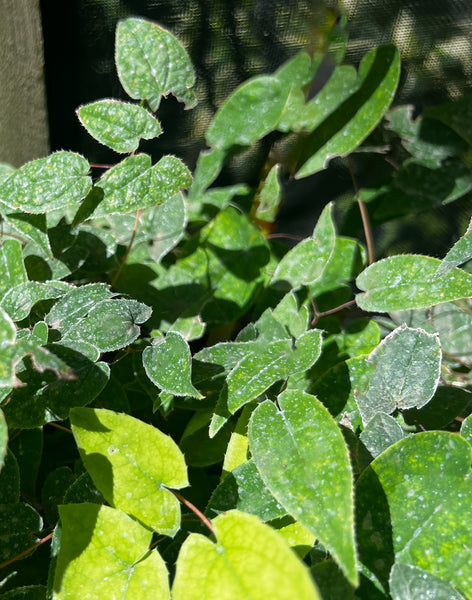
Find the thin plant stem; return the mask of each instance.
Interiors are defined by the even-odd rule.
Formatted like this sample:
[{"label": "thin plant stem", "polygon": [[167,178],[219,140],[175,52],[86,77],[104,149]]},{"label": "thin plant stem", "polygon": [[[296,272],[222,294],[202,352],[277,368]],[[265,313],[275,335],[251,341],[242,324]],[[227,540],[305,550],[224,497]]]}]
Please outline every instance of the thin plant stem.
[{"label": "thin plant stem", "polygon": [[216,534],[214,528],[210,521],[199,509],[186,499],[179,493],[174,490],[167,488],[171,492],[175,495],[177,499],[191,510],[206,526],[211,532],[212,534]]},{"label": "thin plant stem", "polygon": [[29,548],[12,558],[0,564],[0,569],[1,569],[24,557],[41,545],[53,537],[54,532],[52,532]]},{"label": "thin plant stem", "polygon": [[344,308],[348,308],[356,303],[354,299],[346,302],[339,306],[329,310],[321,312],[318,309],[313,298],[311,298],[312,307],[314,312],[314,316],[311,322],[311,325],[315,325],[318,321],[321,318],[340,311],[344,309]]},{"label": "thin plant stem", "polygon": [[129,255],[136,236],[138,227],[140,214],[140,210],[138,210],[136,216],[135,224],[133,230],[131,238],[124,256],[121,261],[120,265],[111,283],[111,286],[114,287],[123,269],[127,259]]},{"label": "thin plant stem", "polygon": [[359,187],[357,181],[351,162],[350,157],[347,157],[347,163],[354,189],[356,198],[359,208],[363,225],[364,233],[366,241],[368,254],[368,259],[369,265],[375,261],[374,254],[374,247],[372,231],[369,217],[366,205],[360,197]]}]

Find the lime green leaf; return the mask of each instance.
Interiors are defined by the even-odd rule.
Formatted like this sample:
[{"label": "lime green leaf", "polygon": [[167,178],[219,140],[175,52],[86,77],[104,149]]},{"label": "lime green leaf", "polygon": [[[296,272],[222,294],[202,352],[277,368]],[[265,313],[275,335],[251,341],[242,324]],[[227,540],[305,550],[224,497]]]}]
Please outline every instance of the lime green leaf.
[{"label": "lime green leaf", "polygon": [[191,534],[183,544],[177,561],[176,574],[172,590],[172,599],[179,600],[221,600],[223,592],[225,600],[286,600],[291,597],[300,600],[321,600],[318,592],[302,562],[297,559],[281,536],[254,516],[234,510],[215,518],[213,522],[216,538],[216,544],[200,534]]},{"label": "lime green leaf", "polygon": [[185,201],[182,193],[178,193],[164,203],[155,207],[152,221],[154,225],[152,235],[152,244],[149,248],[149,255],[158,263],[168,252],[174,248],[183,236],[187,222],[187,214]]},{"label": "lime green leaf", "polygon": [[150,318],[152,312],[151,308],[134,300],[122,299],[105,299],[94,305],[89,311],[87,316],[79,320],[69,328],[64,338],[65,341],[69,340],[82,341],[92,344],[102,352],[107,352],[120,349],[130,344],[137,339],[141,331],[139,326]]},{"label": "lime green leaf", "polygon": [[364,310],[371,311],[385,312],[418,308],[423,308],[449,301],[472,296],[472,275],[456,268],[439,278],[434,278],[441,261],[427,256],[405,254],[386,258],[371,265],[360,274],[356,281],[358,288],[364,292],[356,296],[357,305]]},{"label": "lime green leaf", "polygon": [[143,354],[143,364],[147,374],[153,383],[163,390],[176,396],[189,396],[197,398],[203,398],[198,391],[192,384],[191,379],[191,356],[189,347],[183,336],[180,333],[169,331],[165,338],[154,338],[153,345],[144,349]]},{"label": "lime green leaf", "polygon": [[0,471],[4,464],[7,450],[8,440],[8,429],[3,411],[0,408]]},{"label": "lime green leaf", "polygon": [[0,304],[14,321],[19,321],[27,317],[35,304],[42,300],[53,299],[61,297],[70,290],[72,286],[66,282],[58,281],[50,281],[44,282],[32,281],[28,281],[12,288],[6,293],[0,301]]},{"label": "lime green leaf", "polygon": [[170,155],[162,157],[157,164],[151,167],[150,156],[141,154],[128,157],[111,169],[96,183],[103,190],[104,198],[93,211],[93,218],[113,214],[125,214],[160,204],[171,198],[182,189],[188,187],[191,182],[191,177],[187,168],[180,159]]},{"label": "lime green leaf", "polygon": [[42,524],[42,520],[39,514],[30,505],[23,503],[14,503],[12,504],[0,504],[0,538],[3,542],[0,546],[0,562],[2,563],[16,556],[29,548],[39,541],[37,535],[41,530]]},{"label": "lime green leaf", "polygon": [[0,387],[11,387],[15,384],[14,356],[15,350],[14,346],[16,338],[16,328],[13,322],[5,311],[0,306]]},{"label": "lime green leaf", "polygon": [[72,289],[63,296],[53,307],[46,316],[45,321],[51,328],[59,330],[63,335],[83,317],[97,304],[103,300],[110,299],[113,294],[110,290],[109,286],[104,283],[93,284],[85,285]]},{"label": "lime green leaf", "polygon": [[430,598],[436,600],[464,600],[464,596],[443,580],[420,568],[405,564],[394,564],[390,576],[390,593],[393,600],[414,600]]},{"label": "lime green leaf", "polygon": [[394,418],[383,412],[376,412],[359,436],[362,442],[374,459],[390,446],[404,438],[404,434],[402,428]]},{"label": "lime green leaf", "polygon": [[214,491],[205,513],[211,517],[235,508],[243,512],[255,515],[263,521],[269,521],[283,516],[287,513],[284,507],[277,501],[265,485],[254,462],[250,460],[240,465],[227,475]]},{"label": "lime green leaf", "polygon": [[439,266],[435,275],[435,278],[441,277],[450,272],[455,267],[471,259],[472,257],[472,231],[468,231],[465,235],[460,238],[446,255]]},{"label": "lime green leaf", "polygon": [[250,447],[257,467],[265,483],[273,495],[292,516],[310,530],[331,553],[353,585],[357,583],[356,555],[353,520],[353,481],[347,449],[341,432],[325,407],[313,396],[297,390],[288,390],[278,396],[279,411],[273,402],[265,401],[253,413],[249,426]]},{"label": "lime green leaf", "polygon": [[12,288],[27,281],[27,276],[23,261],[21,242],[15,239],[5,239],[0,248],[0,293],[2,296]]},{"label": "lime green leaf", "polygon": [[285,107],[291,88],[273,76],[262,75],[249,80],[236,89],[229,97],[218,111],[208,129],[206,137],[208,143],[211,147],[225,150],[235,145],[248,146],[271,131],[276,128]]},{"label": "lime green leaf", "polygon": [[87,175],[89,168],[89,162],[81,156],[72,152],[60,151],[47,157],[32,161],[26,164],[0,183],[0,202],[14,210],[19,209],[27,213],[41,214],[50,212],[59,208],[64,209],[68,206],[78,204],[87,194],[92,185],[91,179]]},{"label": "lime green leaf", "polygon": [[307,238],[298,244],[285,255],[278,265],[273,277],[272,282],[286,281],[294,288],[311,284],[321,277],[329,261],[335,246],[335,230],[331,215],[332,209],[332,204],[328,204],[324,209],[318,221],[311,238]]},{"label": "lime green leaf", "polygon": [[119,598],[123,600],[139,600],[145,597],[153,597],[165,600],[170,598],[167,569],[163,560],[157,552],[148,550],[152,536],[151,532],[133,519],[118,510],[105,506],[85,503],[61,506],[59,510],[62,523],[61,544],[54,577],[54,600],[71,600],[75,598]]},{"label": "lime green leaf", "polygon": [[83,406],[92,402],[105,386],[109,377],[109,368],[107,364],[102,362],[96,364],[78,351],[59,344],[49,344],[45,349],[69,368],[69,375],[57,374],[49,370],[42,373],[33,368],[30,364],[21,372],[17,372],[17,376],[25,385],[14,389],[10,396],[9,401],[3,408],[9,427],[13,429],[21,429],[34,428],[52,421],[60,421],[68,418],[70,409],[76,406]]},{"label": "lime green leaf", "polygon": [[[368,53],[360,63],[358,84],[353,87],[351,95],[345,98],[341,104],[337,105],[336,94],[340,86],[343,87],[342,76],[335,87],[334,111],[331,95],[324,91],[325,100],[330,108],[330,112],[304,140],[303,151],[298,163],[297,177],[304,177],[324,169],[331,158],[335,156],[349,154],[360,144],[377,125],[392,101],[400,77],[400,58],[398,50],[392,46],[381,46]],[[317,108],[315,97],[315,109]]]},{"label": "lime green leaf", "polygon": [[81,122],[87,130],[95,139],[119,153],[130,153],[136,150],[141,138],[151,139],[159,136],[162,131],[158,120],[153,117],[150,113],[140,106],[114,100],[101,100],[81,107],[76,111]]},{"label": "lime green leaf", "polygon": [[196,100],[192,89],[195,79],[193,67],[185,50],[176,37],[163,28],[151,22],[135,18],[130,18],[119,22],[116,32],[116,42],[115,59],[119,78],[126,92],[134,99],[147,100],[152,111],[155,112],[159,106],[161,97],[171,93],[189,107],[196,105]]},{"label": "lime green leaf", "polygon": [[472,501],[472,479],[470,475],[472,448],[466,441],[456,434],[436,431],[416,434],[393,445],[377,458],[361,475],[357,484],[356,508],[357,530],[360,556],[363,563],[385,585],[393,562],[407,564],[420,568],[450,583],[466,594],[472,589],[472,562],[469,557],[472,546],[472,531],[468,520],[463,518]]},{"label": "lime green leaf", "polygon": [[180,506],[178,500],[166,487],[179,489],[188,485],[186,469],[184,458],[178,447],[172,439],[155,428],[130,416],[103,409],[76,408],[72,410],[70,416],[72,429],[84,464],[98,488],[109,503],[133,516],[150,528],[167,535],[173,535],[178,531],[180,524]]},{"label": "lime green leaf", "polygon": [[441,351],[438,334],[429,334],[420,329],[410,329],[405,326],[401,326],[388,335],[373,351],[368,358],[370,377],[357,387],[356,401],[363,420],[365,424],[378,412],[391,413],[397,409],[422,408],[433,396],[439,382],[441,363]]}]

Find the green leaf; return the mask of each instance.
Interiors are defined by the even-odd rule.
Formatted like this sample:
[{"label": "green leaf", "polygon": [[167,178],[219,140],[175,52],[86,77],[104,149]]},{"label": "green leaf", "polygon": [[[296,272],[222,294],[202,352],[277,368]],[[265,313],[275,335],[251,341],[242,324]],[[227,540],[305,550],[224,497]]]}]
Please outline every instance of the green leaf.
[{"label": "green leaf", "polygon": [[29,586],[23,586],[18,588],[12,589],[0,595],[0,600],[47,600],[46,591],[46,587],[42,585],[31,585]]},{"label": "green leaf", "polygon": [[122,299],[105,299],[97,303],[88,311],[88,315],[82,318],[69,328],[64,338],[65,341],[70,340],[87,342],[98,348],[102,353],[120,349],[129,345],[137,339],[141,331],[139,326],[150,318],[152,312],[151,308],[134,300]]},{"label": "green leaf", "polygon": [[297,167],[297,178],[304,177],[324,169],[331,158],[349,154],[360,144],[377,125],[392,101],[400,77],[400,54],[394,46],[381,46],[368,53],[360,63],[358,84],[353,87],[351,94],[338,105],[336,95],[344,85],[341,76],[333,87],[334,105],[328,90],[323,93],[324,100],[330,108],[330,112],[316,128],[303,139],[303,148]]},{"label": "green leaf", "polygon": [[468,230],[453,246],[446,255],[435,273],[435,279],[443,276],[450,272],[455,267],[456,267],[472,258],[472,231]]},{"label": "green leaf", "polygon": [[452,358],[468,361],[472,353],[472,317],[468,310],[468,303],[447,302],[431,307],[409,311],[400,311],[391,313],[391,317],[397,324],[406,323],[409,327],[420,328],[431,333],[439,333],[442,351]]},{"label": "green leaf", "polygon": [[331,214],[333,204],[328,204],[323,211],[314,230],[311,238],[307,238],[298,244],[285,255],[279,263],[271,282],[286,281],[295,289],[303,285],[312,284],[321,277],[329,261],[334,249],[336,236]]},{"label": "green leaf", "polygon": [[189,396],[197,398],[203,397],[192,384],[191,379],[191,356],[189,347],[183,336],[180,333],[169,331],[165,338],[153,338],[153,345],[144,349],[143,354],[143,363],[146,373],[153,383],[163,390],[176,396]]},{"label": "green leaf", "polygon": [[150,113],[140,106],[115,100],[101,100],[81,107],[76,111],[81,122],[87,130],[95,139],[119,153],[130,153],[136,151],[141,138],[152,139],[159,136],[162,131],[158,120],[153,117]]},{"label": "green leaf", "polygon": [[138,154],[126,158],[104,174],[96,185],[103,190],[104,198],[93,211],[93,217],[97,217],[115,214],[125,214],[160,204],[170,199],[182,189],[188,187],[191,182],[190,172],[180,159],[170,155],[162,157],[157,164],[151,167],[150,156],[143,154]]},{"label": "green leaf", "polygon": [[303,334],[307,330],[309,322],[309,316],[308,309],[303,305],[298,308],[298,302],[294,292],[289,292],[278,304],[273,311],[273,317],[287,328],[291,335],[296,338]]},{"label": "green leaf", "polygon": [[471,446],[472,446],[472,418],[470,414],[463,422],[462,424],[460,433],[463,438],[468,441]]},{"label": "green leaf", "polygon": [[9,441],[9,448],[14,454],[17,460],[20,471],[21,488],[22,492],[34,498],[37,492],[36,487],[36,481],[43,453],[43,431],[41,427],[36,429],[23,430]]},{"label": "green leaf", "polygon": [[154,208],[153,218],[152,221],[154,225],[153,230],[152,244],[149,248],[149,253],[153,260],[158,262],[176,246],[183,236],[187,222],[187,211],[185,201],[182,193],[178,193],[164,203]]},{"label": "green leaf", "polygon": [[46,215],[42,214],[30,214],[23,212],[15,212],[2,215],[4,222],[4,230],[12,229],[12,231],[24,239],[38,245],[47,257],[51,259],[53,258],[52,252],[47,231],[47,226]]},{"label": "green leaf", "polygon": [[410,329],[405,326],[401,326],[388,335],[373,351],[367,359],[370,375],[357,389],[356,399],[363,421],[366,425],[376,413],[381,412],[389,414],[398,409],[420,408],[429,402],[433,396],[439,383],[441,364],[441,351],[438,334],[429,334],[420,329]]},{"label": "green leaf", "polygon": [[275,165],[269,172],[259,193],[256,200],[257,204],[255,215],[256,218],[267,223],[272,223],[275,221],[282,198],[282,190],[279,178],[279,174],[281,165]]},{"label": "green leaf", "polygon": [[423,308],[442,303],[472,296],[472,275],[456,268],[439,278],[434,278],[441,261],[427,256],[405,254],[386,258],[370,265],[359,275],[356,281],[357,287],[366,293],[357,294],[356,301],[360,308],[367,311],[385,312]]},{"label": "green leaf", "polygon": [[288,86],[273,76],[262,75],[250,79],[235,90],[224,103],[215,116],[207,131],[206,138],[209,145],[214,148],[224,150],[236,145],[249,146],[254,142],[276,128],[285,107],[290,90]]},{"label": "green leaf", "polygon": [[313,365],[321,353],[321,340],[322,332],[318,330],[309,330],[303,334],[296,340],[294,349],[292,340],[278,340],[267,344],[265,348],[255,348],[253,352],[246,355],[235,367],[230,373],[227,379],[228,394],[227,403],[231,413],[235,412],[246,403],[256,398],[278,380],[286,379],[290,374],[305,371]]},{"label": "green leaf", "polygon": [[216,538],[216,544],[200,534],[191,534],[183,544],[177,561],[176,574],[172,590],[172,599],[177,600],[221,600],[223,592],[226,600],[286,600],[291,597],[300,600],[321,600],[318,592],[302,562],[297,559],[281,536],[266,525],[262,524],[256,517],[234,510],[215,518],[213,522]]},{"label": "green leaf", "polygon": [[196,169],[194,173],[193,182],[190,188],[188,200],[190,204],[195,201],[211,184],[216,178],[222,167],[227,154],[226,150],[221,150],[217,148],[214,148],[208,151],[201,152],[198,159]]},{"label": "green leaf", "polygon": [[6,312],[0,307],[0,387],[12,387],[15,383],[14,355],[15,351],[16,331],[15,325]]},{"label": "green leaf", "polygon": [[0,408],[0,472],[5,462],[5,457],[7,452],[8,438],[8,429],[3,411]]},{"label": "green leaf", "polygon": [[81,504],[60,506],[60,514],[62,525],[61,544],[54,577],[54,600],[71,600],[78,597],[85,598],[118,598],[130,600],[139,600],[145,597],[155,597],[163,600],[170,599],[167,569],[163,560],[157,552],[148,550],[152,536],[151,532],[133,519],[118,510],[106,506],[85,503]]},{"label": "green leaf", "polygon": [[51,328],[59,330],[63,336],[89,312],[92,308],[103,300],[110,299],[113,295],[108,285],[100,283],[94,284],[84,285],[72,289],[68,292],[54,305],[45,318],[46,322]]},{"label": "green leaf", "polygon": [[17,372],[17,376],[25,385],[14,389],[7,403],[3,408],[9,427],[13,429],[21,429],[34,428],[52,421],[60,421],[68,418],[71,407],[87,405],[92,402],[105,386],[109,376],[109,368],[107,364],[102,362],[95,364],[82,354],[70,348],[57,344],[49,344],[46,349],[69,367],[71,375],[65,376],[57,375],[51,371],[37,372],[28,362],[22,372]]},{"label": "green leaf", "polygon": [[76,205],[86,196],[92,185],[91,179],[87,175],[89,168],[89,162],[81,156],[71,152],[61,151],[50,155],[46,158],[37,159],[26,164],[0,183],[0,202],[12,209],[37,214],[48,213],[54,210]]},{"label": "green leaf", "polygon": [[130,18],[119,22],[116,32],[116,40],[115,59],[119,78],[126,92],[134,99],[146,100],[154,113],[159,106],[161,98],[171,93],[178,99],[184,102],[188,108],[192,107],[197,103],[192,89],[195,82],[195,74],[187,53],[177,38],[163,28],[151,22],[135,18]]},{"label": "green leaf", "polygon": [[37,282],[39,281],[28,281],[12,288],[6,293],[0,301],[0,305],[9,315],[15,321],[20,321],[27,317],[36,303],[45,300],[58,298],[70,291],[71,285],[65,282],[57,281]]},{"label": "green leaf", "polygon": [[26,282],[28,278],[26,272],[24,265],[21,245],[19,241],[15,239],[5,239],[0,248],[0,293],[2,296],[12,288]]},{"label": "green leaf", "polygon": [[420,568],[405,564],[398,563],[394,564],[390,576],[390,592],[393,600],[414,600],[430,598],[436,600],[463,600],[464,596],[443,580]]},{"label": "green leaf", "polygon": [[76,408],[72,410],[70,416],[72,429],[84,464],[101,493],[109,503],[141,521],[144,525],[161,533],[174,536],[180,526],[180,506],[178,500],[167,488],[181,488],[187,486],[188,482],[184,458],[178,447],[172,439],[155,428],[130,416],[103,409]]},{"label": "green leaf", "polygon": [[250,460],[233,469],[215,489],[205,512],[211,517],[235,508],[243,512],[255,515],[264,522],[284,516],[286,512],[285,508],[277,501],[265,485],[254,462]]},{"label": "green leaf", "polygon": [[341,432],[325,407],[313,396],[297,390],[288,390],[278,396],[279,411],[273,402],[265,401],[253,413],[249,426],[250,445],[255,463],[265,483],[273,495],[295,519],[310,530],[332,554],[349,580],[356,585],[358,580],[354,535],[353,480],[347,449]]},{"label": "green leaf", "polygon": [[402,428],[394,418],[385,413],[379,411],[375,413],[364,429],[360,434],[360,439],[374,459],[378,456],[390,446],[404,438],[404,434]]},{"label": "green leaf", "polygon": [[414,156],[434,166],[439,166],[442,161],[450,157],[459,157],[466,153],[468,146],[460,136],[440,122],[434,119],[419,116],[413,121],[412,117],[414,110],[413,105],[397,106],[388,112],[386,128],[395,131],[401,138],[402,145]]},{"label": "green leaf", "polygon": [[30,505],[22,503],[15,503],[11,504],[0,504],[0,538],[3,542],[0,546],[0,564],[16,556],[31,547],[39,541],[37,535],[42,526],[42,520],[39,514]]},{"label": "green leaf", "polygon": [[469,476],[472,457],[472,447],[457,434],[436,431],[417,434],[404,439],[385,451],[361,474],[357,485],[356,508],[357,531],[360,556],[363,564],[377,576],[382,583],[386,584],[393,562],[411,565],[422,569],[450,583],[468,595],[472,588],[472,562],[469,557],[472,544],[472,532],[468,520],[462,517],[472,501],[472,480]]},{"label": "green leaf", "polygon": [[12,451],[8,448],[3,466],[0,472],[0,505],[14,503],[20,502],[20,474],[17,461]]},{"label": "green leaf", "polygon": [[472,145],[472,129],[471,125],[472,109],[472,102],[470,96],[465,96],[441,105],[426,107],[424,114],[426,117],[436,119],[448,126],[470,145]]}]

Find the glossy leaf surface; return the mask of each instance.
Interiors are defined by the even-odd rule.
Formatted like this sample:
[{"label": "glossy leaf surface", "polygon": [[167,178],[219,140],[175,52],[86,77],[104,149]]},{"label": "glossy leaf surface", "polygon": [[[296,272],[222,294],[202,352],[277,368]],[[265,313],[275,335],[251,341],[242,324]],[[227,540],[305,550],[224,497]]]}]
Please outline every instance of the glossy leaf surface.
[{"label": "glossy leaf surface", "polygon": [[370,374],[367,380],[357,387],[356,401],[365,424],[378,412],[391,413],[397,409],[421,408],[432,398],[439,382],[441,362],[441,352],[438,335],[429,334],[420,329],[412,329],[402,326],[390,333],[369,356],[367,360]]},{"label": "glossy leaf surface", "polygon": [[362,310],[384,312],[427,307],[449,301],[472,296],[472,275],[458,269],[454,269],[438,278],[434,277],[441,263],[439,260],[425,256],[405,254],[387,258],[372,264],[359,275],[356,281],[357,286],[364,292],[356,296],[357,303]]},{"label": "glossy leaf surface", "polygon": [[291,515],[311,531],[328,549],[350,581],[355,584],[357,580],[356,557],[353,520],[353,481],[345,442],[336,424],[324,406],[313,396],[297,390],[288,390],[278,396],[279,411],[273,402],[265,401],[254,412],[249,425],[250,447],[257,467],[265,483],[274,496]]},{"label": "glossy leaf surface", "polygon": [[192,88],[195,81],[195,76],[192,65],[184,48],[175,36],[163,28],[151,22],[135,18],[129,18],[117,24],[115,58],[119,78],[125,90],[132,98],[146,100],[154,113],[159,106],[161,97],[171,93],[190,107],[195,105],[196,101]]},{"label": "glossy leaf surface", "polygon": [[103,100],[80,107],[77,112],[81,122],[90,134],[101,143],[120,153],[130,153],[136,150],[141,138],[150,139],[157,137],[161,134],[161,128],[159,123],[150,113],[140,106],[113,100]]},{"label": "glossy leaf surface", "polygon": [[178,559],[176,574],[172,590],[172,599],[177,600],[200,600],[203,596],[208,600],[221,600],[223,592],[226,600],[285,600],[289,597],[295,597],[299,600],[318,600],[320,596],[305,566],[297,559],[281,536],[269,527],[263,524],[254,516],[233,510],[212,520],[216,537],[216,544],[200,534],[191,534],[182,546]]},{"label": "glossy leaf surface", "polygon": [[91,179],[87,174],[89,170],[89,162],[81,156],[71,152],[61,151],[44,158],[38,159],[26,164],[0,183],[0,202],[14,210],[19,209],[27,213],[41,214],[72,205],[77,205],[87,194],[92,184]]},{"label": "glossy leaf surface", "polygon": [[180,525],[180,506],[178,500],[166,487],[177,488],[185,487],[188,483],[184,458],[174,441],[157,429],[130,416],[103,409],[87,409],[79,408],[71,411],[71,424],[84,464],[98,488],[109,503],[133,516],[150,528],[167,535],[175,535]]},{"label": "glossy leaf surface", "polygon": [[54,579],[54,600],[71,600],[78,597],[85,598],[120,598],[128,600],[140,600],[143,596],[170,599],[167,569],[163,560],[157,552],[148,550],[153,533],[121,511],[105,506],[87,503],[66,505],[60,507],[62,526],[61,546],[57,561]]},{"label": "glossy leaf surface", "polygon": [[472,500],[472,481],[469,476],[472,454],[472,447],[458,435],[437,431],[417,434],[399,442],[380,455],[362,474],[358,481],[356,498],[357,516],[357,530],[361,560],[382,582],[386,582],[393,561],[421,568],[451,584],[467,594],[472,588],[472,566],[469,549],[472,542],[472,533],[469,526],[460,516]]},{"label": "glossy leaf surface", "polygon": [[165,338],[155,338],[152,346],[145,348],[143,355],[143,364],[147,374],[153,383],[163,390],[174,395],[181,396],[190,396],[198,398],[202,397],[196,388],[192,385],[191,378],[191,359],[190,350],[186,341],[180,333],[169,331]]}]

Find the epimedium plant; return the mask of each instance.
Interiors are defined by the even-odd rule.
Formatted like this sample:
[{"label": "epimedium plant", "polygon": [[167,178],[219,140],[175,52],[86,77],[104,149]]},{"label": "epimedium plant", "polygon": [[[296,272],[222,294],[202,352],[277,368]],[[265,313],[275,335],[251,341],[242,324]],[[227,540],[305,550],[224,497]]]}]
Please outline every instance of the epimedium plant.
[{"label": "epimedium plant", "polygon": [[[331,598],[472,598],[472,529],[466,516],[472,499],[470,381],[472,275],[458,267],[472,258],[472,233],[466,231],[443,260],[419,255],[393,255],[376,262],[368,217],[377,223],[459,198],[472,189],[472,173],[466,161],[472,138],[466,115],[471,102],[464,98],[414,118],[410,107],[389,108],[399,80],[400,62],[396,48],[383,46],[369,52],[357,69],[339,64],[314,99],[307,94],[324,56],[301,52],[271,75],[257,76],[236,89],[213,117],[193,176],[182,160],[169,154],[153,165],[149,155],[138,152],[140,140],[158,137],[162,128],[155,115],[163,96],[172,94],[192,108],[195,73],[184,48],[170,32],[142,19],[127,19],[117,25],[116,65],[124,90],[137,103],[106,99],[78,108],[78,118],[94,139],[127,156],[92,181],[87,159],[63,150],[18,168],[1,167],[0,200],[3,230],[0,252],[0,527],[1,599],[140,598],[326,599]],[[355,151],[395,153],[396,169],[368,189],[354,186],[366,236],[367,250],[357,239],[336,234],[334,204],[324,207],[311,236],[288,248],[269,234],[284,192],[284,177],[302,178],[323,170],[334,157],[347,157]],[[223,167],[234,156],[269,136],[273,138],[259,187],[214,185]],[[372,133],[384,117],[383,146],[372,146]]]}]

